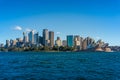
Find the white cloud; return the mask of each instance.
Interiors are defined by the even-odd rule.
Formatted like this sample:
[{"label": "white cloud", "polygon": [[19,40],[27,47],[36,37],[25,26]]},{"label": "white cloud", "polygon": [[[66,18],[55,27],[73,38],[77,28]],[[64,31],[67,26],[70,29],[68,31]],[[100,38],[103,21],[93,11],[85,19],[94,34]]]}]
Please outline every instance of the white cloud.
[{"label": "white cloud", "polygon": [[14,29],[14,30],[18,30],[21,31],[22,29],[22,27],[18,26],[17,25]]},{"label": "white cloud", "polygon": [[60,34],[60,32],[55,33],[58,34]]}]

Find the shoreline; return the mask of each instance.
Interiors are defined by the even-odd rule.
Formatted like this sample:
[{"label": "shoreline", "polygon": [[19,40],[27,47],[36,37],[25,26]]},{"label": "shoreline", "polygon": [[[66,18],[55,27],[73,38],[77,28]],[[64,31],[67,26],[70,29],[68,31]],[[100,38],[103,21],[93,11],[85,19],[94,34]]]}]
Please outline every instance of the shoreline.
[{"label": "shoreline", "polygon": [[74,52],[78,53],[81,52],[88,52],[89,53],[94,52],[98,52],[103,53],[101,52],[109,53],[116,52],[120,52],[118,51],[109,51],[111,52],[103,51],[0,51],[1,52],[37,52],[35,53],[39,52],[37,53],[41,52],[54,53],[67,52],[65,53]]}]

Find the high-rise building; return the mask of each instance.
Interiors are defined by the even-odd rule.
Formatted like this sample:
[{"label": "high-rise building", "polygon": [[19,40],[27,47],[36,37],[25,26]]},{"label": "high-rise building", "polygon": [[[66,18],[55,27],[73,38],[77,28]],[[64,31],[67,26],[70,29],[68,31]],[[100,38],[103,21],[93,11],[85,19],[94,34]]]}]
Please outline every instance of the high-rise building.
[{"label": "high-rise building", "polygon": [[41,36],[39,36],[39,42],[42,46],[43,44],[43,37]]},{"label": "high-rise building", "polygon": [[21,38],[16,38],[17,43],[16,44],[17,47],[20,47],[23,43],[23,39]]},{"label": "high-rise building", "polygon": [[80,36],[79,35],[75,35],[74,38],[74,45],[76,50],[80,50],[81,46],[80,45]]},{"label": "high-rise building", "polygon": [[10,41],[8,40],[6,40],[6,48],[10,47]]},{"label": "high-rise building", "polygon": [[77,46],[75,47],[80,46],[80,37],[81,36],[78,35],[74,36],[74,45]]},{"label": "high-rise building", "polygon": [[48,46],[53,47],[54,45],[54,32],[53,31],[49,31],[49,35],[50,45]]},{"label": "high-rise building", "polygon": [[11,48],[13,45],[13,41],[14,40],[10,39],[10,44]]},{"label": "high-rise building", "polygon": [[62,46],[65,46],[63,47],[67,46],[67,41],[65,40],[62,41]]},{"label": "high-rise building", "polygon": [[16,46],[17,40],[13,40],[13,42],[12,46]]},{"label": "high-rise building", "polygon": [[82,50],[83,44],[83,37],[80,37],[80,50]]},{"label": "high-rise building", "polygon": [[61,46],[62,44],[60,37],[57,37],[57,41],[56,39],[55,44],[57,46]]},{"label": "high-rise building", "polygon": [[25,39],[25,43],[30,42],[28,40],[28,36],[26,34]]},{"label": "high-rise building", "polygon": [[28,41],[28,35],[25,35],[28,33],[23,32],[23,43],[27,43]]},{"label": "high-rise building", "polygon": [[37,44],[39,43],[39,34],[38,31],[35,35],[34,33],[34,43]]},{"label": "high-rise building", "polygon": [[49,33],[48,29],[43,29],[43,44],[44,46],[48,46],[49,42],[48,44],[49,40]]},{"label": "high-rise building", "polygon": [[0,48],[3,48],[4,46],[3,42],[1,45],[0,43]]},{"label": "high-rise building", "polygon": [[85,38],[82,43],[84,43],[82,45],[82,49],[85,50],[87,49],[87,39]]},{"label": "high-rise building", "polygon": [[30,31],[28,35],[29,37],[29,41],[32,45],[34,42],[34,30]]},{"label": "high-rise building", "polygon": [[25,36],[26,36],[25,32],[23,32],[23,41],[25,44]]},{"label": "high-rise building", "polygon": [[69,47],[73,47],[74,45],[74,36],[72,35],[68,35],[67,38],[67,46]]},{"label": "high-rise building", "polygon": [[21,38],[16,38],[17,42],[23,42],[23,39]]}]

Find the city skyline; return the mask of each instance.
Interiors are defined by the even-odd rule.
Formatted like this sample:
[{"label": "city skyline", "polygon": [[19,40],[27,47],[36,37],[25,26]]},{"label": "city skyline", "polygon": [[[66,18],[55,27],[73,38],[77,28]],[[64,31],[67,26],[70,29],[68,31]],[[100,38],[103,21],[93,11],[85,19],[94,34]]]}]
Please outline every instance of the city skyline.
[{"label": "city skyline", "polygon": [[59,38],[58,36],[56,40],[54,40],[54,31],[50,31],[47,29],[43,29],[42,36],[39,35],[39,32],[35,32],[34,30],[29,31],[28,33],[24,32],[23,33],[23,38],[18,38],[14,39],[6,40],[6,44],[0,44],[0,47],[1,51],[19,51],[20,48],[22,52],[23,51],[27,51],[34,50],[38,51],[43,50],[47,51],[48,50],[54,51],[55,50],[60,51],[58,50],[65,51],[70,51],[68,50],[73,51],[104,51],[108,52],[111,51],[111,48],[109,48],[109,43],[107,43],[101,40],[95,41],[93,38],[89,37],[84,38],[79,35],[66,35],[66,39],[65,40],[61,40],[60,36]]},{"label": "city skyline", "polygon": [[7,0],[1,0],[0,3],[0,11],[1,9],[0,18],[0,23],[1,21],[0,28],[0,43],[6,43],[4,42],[8,39],[15,39],[21,37],[22,37],[22,32],[27,31],[34,29],[41,33],[38,34],[42,35],[42,30],[47,28],[48,29],[51,31],[55,31],[55,40],[57,36],[60,36],[61,40],[62,40],[66,39],[66,35],[79,35],[83,37],[85,37],[89,36],[95,38],[95,40],[101,39],[106,42],[113,46],[117,45],[120,46],[119,30],[120,22],[119,24],[120,18],[120,1],[118,0],[95,0],[91,1],[87,0],[82,1],[74,0],[57,0],[59,1],[53,0],[22,0],[18,1],[12,0],[11,1]]}]

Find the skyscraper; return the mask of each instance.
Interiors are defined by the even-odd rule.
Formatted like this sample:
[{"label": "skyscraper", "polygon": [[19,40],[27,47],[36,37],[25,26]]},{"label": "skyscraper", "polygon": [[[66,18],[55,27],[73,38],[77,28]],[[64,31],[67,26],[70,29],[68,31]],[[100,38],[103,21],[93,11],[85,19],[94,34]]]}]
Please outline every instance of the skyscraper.
[{"label": "skyscraper", "polygon": [[62,41],[62,46],[65,46],[63,47],[67,46],[67,41],[65,40]]},{"label": "skyscraper", "polygon": [[41,36],[39,36],[39,42],[42,46],[43,44],[43,37]]},{"label": "skyscraper", "polygon": [[39,34],[38,31],[35,35],[34,33],[34,43],[37,44],[39,43]]},{"label": "skyscraper", "polygon": [[83,37],[80,37],[80,50],[82,50],[83,44]]},{"label": "skyscraper", "polygon": [[4,46],[3,42],[1,45],[0,43],[0,48],[3,48]]},{"label": "skyscraper", "polygon": [[74,45],[74,36],[72,35],[68,35],[67,38],[67,46],[69,47],[73,47]]},{"label": "skyscraper", "polygon": [[32,45],[34,42],[34,31],[32,31],[34,30],[30,31],[28,35],[29,37],[29,41]]},{"label": "skyscraper", "polygon": [[13,41],[14,40],[10,39],[10,44],[11,48],[13,45]]},{"label": "skyscraper", "polygon": [[49,31],[49,37],[50,43],[50,47],[53,47],[54,45],[54,32],[53,31]]},{"label": "skyscraper", "polygon": [[82,49],[85,50],[87,49],[87,39],[85,39],[83,40]]},{"label": "skyscraper", "polygon": [[26,35],[24,31],[23,33],[23,41],[25,44],[25,35]]},{"label": "skyscraper", "polygon": [[23,39],[21,38],[16,38],[17,42],[23,42]]},{"label": "skyscraper", "polygon": [[57,46],[61,46],[62,44],[60,37],[57,37],[57,41],[56,39],[55,44]]},{"label": "skyscraper", "polygon": [[28,41],[28,36],[26,34],[28,33],[23,32],[23,43],[27,43]]},{"label": "skyscraper", "polygon": [[10,41],[8,40],[6,40],[6,48],[10,47]]},{"label": "skyscraper", "polygon": [[75,47],[80,46],[80,37],[81,36],[78,35],[74,36],[74,45],[77,46]]},{"label": "skyscraper", "polygon": [[74,38],[74,45],[76,50],[80,50],[81,46],[80,45],[80,36],[79,35],[75,35]]},{"label": "skyscraper", "polygon": [[43,44],[44,46],[48,46],[49,38],[49,33],[48,29],[43,29]]}]

